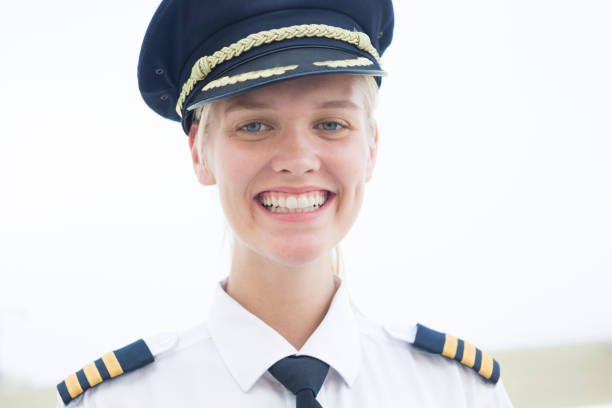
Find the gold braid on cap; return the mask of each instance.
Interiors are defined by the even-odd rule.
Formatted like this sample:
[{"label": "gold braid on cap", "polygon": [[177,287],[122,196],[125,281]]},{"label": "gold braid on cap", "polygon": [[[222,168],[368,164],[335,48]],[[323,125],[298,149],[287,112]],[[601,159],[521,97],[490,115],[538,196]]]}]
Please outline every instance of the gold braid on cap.
[{"label": "gold braid on cap", "polygon": [[380,65],[380,58],[376,49],[372,46],[369,36],[362,32],[348,30],[337,27],[320,24],[304,24],[263,31],[252,34],[210,55],[200,58],[193,66],[190,77],[183,85],[176,107],[177,114],[182,118],[182,110],[184,102],[197,83],[205,78],[215,66],[238,56],[252,48],[271,43],[294,38],[309,37],[322,37],[334,39],[350,43],[372,55]]}]

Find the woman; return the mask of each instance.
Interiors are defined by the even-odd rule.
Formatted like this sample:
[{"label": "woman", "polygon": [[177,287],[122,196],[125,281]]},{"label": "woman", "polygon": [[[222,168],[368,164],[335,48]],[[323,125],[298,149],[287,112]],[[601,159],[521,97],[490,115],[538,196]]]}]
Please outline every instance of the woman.
[{"label": "woman", "polygon": [[332,252],[356,220],[375,162],[379,136],[372,112],[382,71],[379,56],[391,41],[393,22],[392,6],[388,0],[366,2],[298,0],[223,1],[164,0],[152,20],[144,40],[139,63],[139,84],[146,103],[163,116],[180,121],[187,135],[195,172],[201,185],[218,185],[220,202],[234,235],[230,275],[217,285],[208,320],[192,330],[140,340],[86,365],[58,385],[59,406],[116,407],[243,407],[248,406],[285,407],[460,406],[511,406],[499,377],[499,366],[490,356],[462,340],[418,325],[387,329],[353,312]]}]

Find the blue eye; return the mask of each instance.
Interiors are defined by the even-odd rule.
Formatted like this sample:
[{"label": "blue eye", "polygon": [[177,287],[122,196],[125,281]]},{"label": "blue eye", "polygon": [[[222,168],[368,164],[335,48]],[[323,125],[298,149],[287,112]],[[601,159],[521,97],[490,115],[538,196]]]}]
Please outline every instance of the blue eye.
[{"label": "blue eye", "polygon": [[241,127],[240,129],[245,131],[248,132],[258,132],[264,130],[268,128],[267,126],[260,122],[251,122]]},{"label": "blue eye", "polygon": [[335,131],[339,130],[343,127],[340,123],[332,121],[326,121],[328,122],[323,122],[316,126],[320,129],[328,131]]}]

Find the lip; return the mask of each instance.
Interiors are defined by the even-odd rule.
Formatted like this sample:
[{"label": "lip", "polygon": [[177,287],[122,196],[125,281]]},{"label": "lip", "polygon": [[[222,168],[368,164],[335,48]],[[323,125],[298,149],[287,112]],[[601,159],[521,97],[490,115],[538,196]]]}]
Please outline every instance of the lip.
[{"label": "lip", "polygon": [[327,191],[333,194],[332,191],[323,187],[315,186],[292,187],[288,186],[279,186],[277,187],[273,187],[263,190],[259,191],[255,196],[256,197],[265,192],[283,192],[287,193],[296,194],[304,193],[314,191]]}]

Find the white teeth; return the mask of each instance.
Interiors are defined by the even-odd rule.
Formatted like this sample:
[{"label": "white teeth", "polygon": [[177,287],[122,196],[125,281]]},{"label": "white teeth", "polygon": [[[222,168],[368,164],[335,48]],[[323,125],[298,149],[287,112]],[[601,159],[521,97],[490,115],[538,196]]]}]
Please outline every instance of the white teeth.
[{"label": "white teeth", "polygon": [[264,193],[259,198],[260,202],[270,211],[277,212],[306,212],[315,210],[324,204],[329,193],[324,191],[317,191],[299,195],[289,195],[286,193]]},{"label": "white teeth", "polygon": [[[285,207],[286,207],[290,209],[294,209],[298,207],[298,200],[294,197],[288,197],[286,201]],[[301,205],[300,205],[300,207],[304,207]],[[301,204],[301,202],[299,203]]]},{"label": "white teeth", "polygon": [[306,206],[311,206],[315,203],[310,203],[310,201],[309,197],[302,195],[300,197],[299,195],[298,206],[298,207],[303,208],[308,207]]}]

